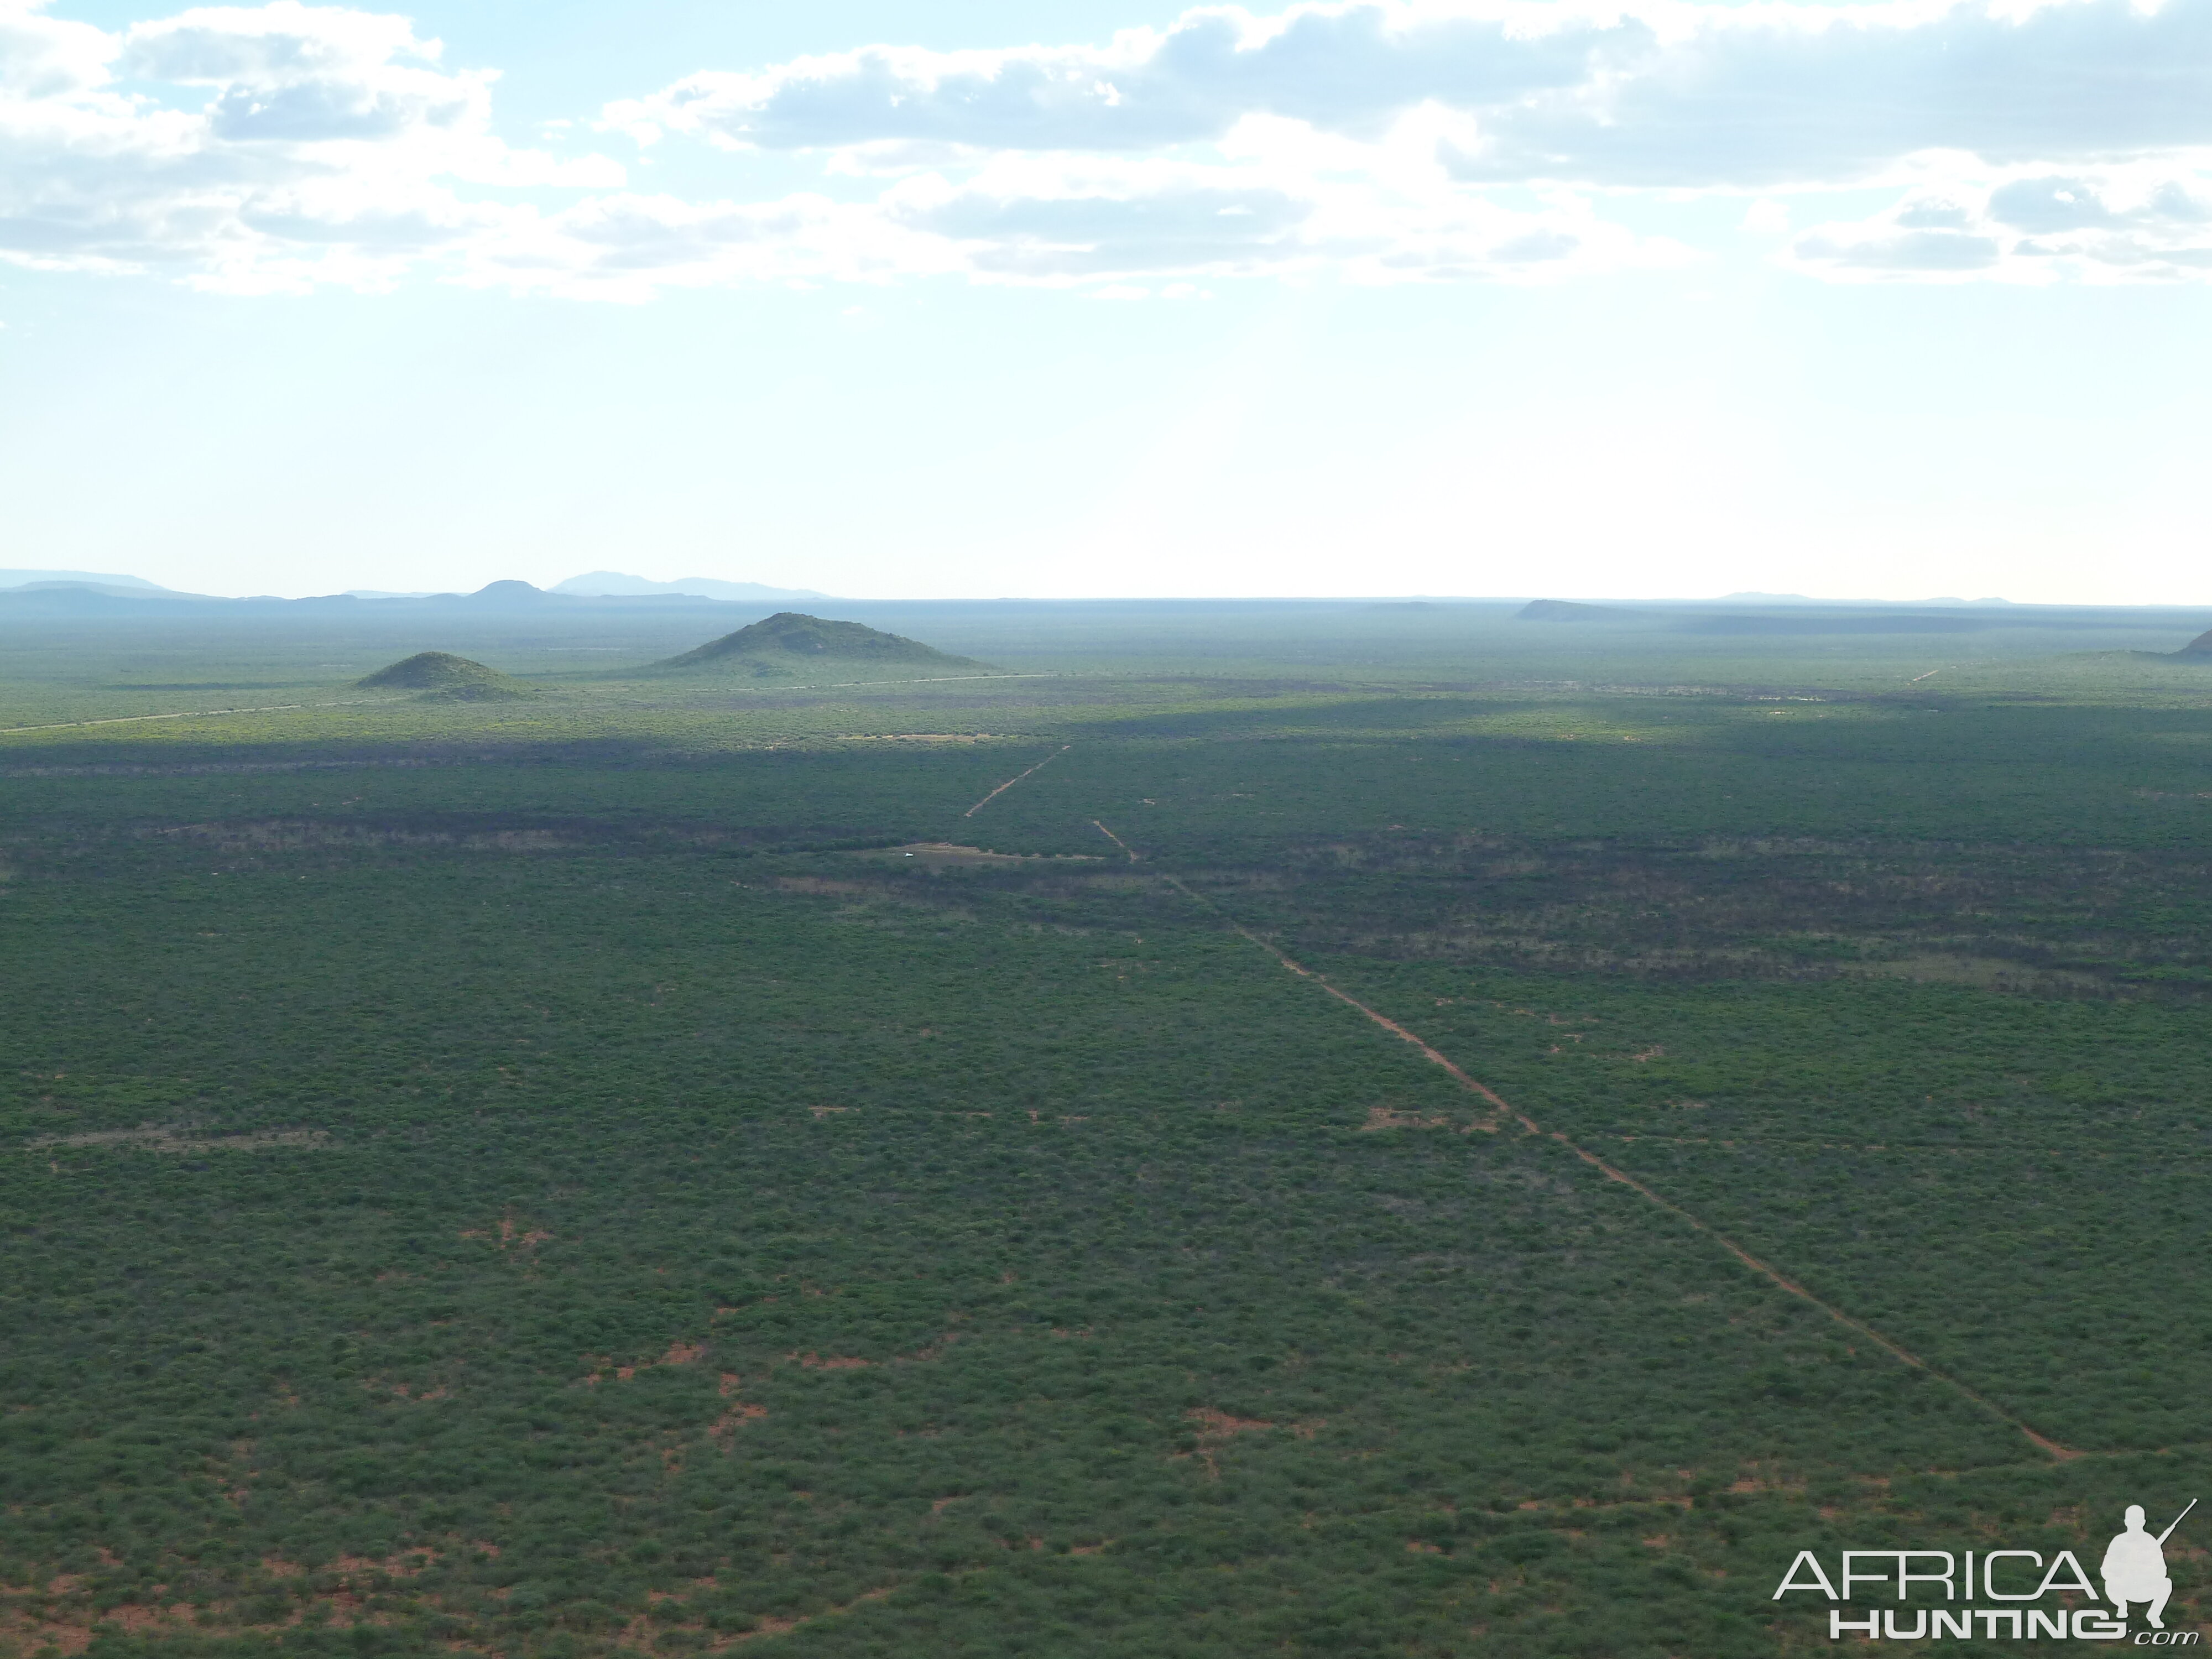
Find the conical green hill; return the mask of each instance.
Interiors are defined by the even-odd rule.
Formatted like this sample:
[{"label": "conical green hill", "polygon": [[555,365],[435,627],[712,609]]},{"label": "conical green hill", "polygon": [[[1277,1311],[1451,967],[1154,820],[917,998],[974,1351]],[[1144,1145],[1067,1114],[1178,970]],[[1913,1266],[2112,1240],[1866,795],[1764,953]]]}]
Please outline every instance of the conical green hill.
[{"label": "conical green hill", "polygon": [[781,612],[653,666],[667,671],[733,671],[766,677],[836,670],[878,676],[886,670],[955,672],[987,667],[975,660],[945,653],[915,641],[849,622],[825,619],[793,612]]},{"label": "conical green hill", "polygon": [[520,698],[533,695],[532,688],[483,664],[445,652],[424,652],[392,664],[356,682],[362,689],[412,690],[441,700],[475,701]]}]

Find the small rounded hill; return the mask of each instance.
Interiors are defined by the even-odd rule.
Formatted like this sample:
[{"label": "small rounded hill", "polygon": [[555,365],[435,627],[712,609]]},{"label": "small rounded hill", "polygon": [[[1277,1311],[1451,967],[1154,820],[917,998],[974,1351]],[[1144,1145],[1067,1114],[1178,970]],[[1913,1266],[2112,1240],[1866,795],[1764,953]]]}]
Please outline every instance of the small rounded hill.
[{"label": "small rounded hill", "polygon": [[2212,631],[2206,631],[2172,654],[2176,657],[2199,661],[2212,661]]},{"label": "small rounded hill", "polygon": [[942,652],[921,642],[856,623],[781,611],[693,650],[652,665],[657,670],[674,672],[717,671],[750,672],[758,678],[781,678],[803,672],[850,671],[860,676],[879,676],[888,670],[960,672],[986,670],[985,664]]},{"label": "small rounded hill", "polygon": [[362,689],[413,690],[438,700],[478,701],[516,699],[532,696],[532,688],[482,663],[443,652],[424,652],[392,664],[356,682]]}]

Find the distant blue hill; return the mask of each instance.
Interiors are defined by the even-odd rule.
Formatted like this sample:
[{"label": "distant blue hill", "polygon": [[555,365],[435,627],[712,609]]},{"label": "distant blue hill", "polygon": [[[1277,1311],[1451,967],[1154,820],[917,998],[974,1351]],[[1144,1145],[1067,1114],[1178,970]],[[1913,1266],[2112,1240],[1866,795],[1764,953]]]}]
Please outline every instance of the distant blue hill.
[{"label": "distant blue hill", "polygon": [[15,589],[38,584],[56,583],[88,585],[104,588],[126,589],[149,594],[175,592],[131,575],[58,570],[0,569],[0,589]]}]

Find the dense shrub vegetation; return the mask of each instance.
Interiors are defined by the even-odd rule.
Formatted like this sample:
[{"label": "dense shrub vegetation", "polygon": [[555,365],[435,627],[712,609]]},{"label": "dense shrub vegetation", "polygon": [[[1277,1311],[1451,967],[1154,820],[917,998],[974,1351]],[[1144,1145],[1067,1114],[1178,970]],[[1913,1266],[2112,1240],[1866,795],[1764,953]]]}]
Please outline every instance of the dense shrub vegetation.
[{"label": "dense shrub vegetation", "polygon": [[[751,1643],[819,1655],[1755,1656],[1826,1648],[1826,1626],[1769,1596],[1793,1553],[1934,1537],[2100,1550],[2121,1507],[2212,1485],[2196,1412],[2212,1380],[2212,1271],[2205,1267],[2212,707],[2041,669],[2050,702],[1911,694],[1341,685],[1324,678],[999,684],[709,706],[623,688],[513,707],[404,704],[30,732],[1,739],[0,1640],[31,1656],[693,1653]],[[1540,1126],[1535,1134],[1274,955],[1275,949],[1434,1046]],[[1928,1363],[1911,1365],[1731,1255],[1723,1237]],[[2184,1620],[2196,1622],[2205,1553],[2170,1545]],[[21,701],[75,718],[66,686]]]}]

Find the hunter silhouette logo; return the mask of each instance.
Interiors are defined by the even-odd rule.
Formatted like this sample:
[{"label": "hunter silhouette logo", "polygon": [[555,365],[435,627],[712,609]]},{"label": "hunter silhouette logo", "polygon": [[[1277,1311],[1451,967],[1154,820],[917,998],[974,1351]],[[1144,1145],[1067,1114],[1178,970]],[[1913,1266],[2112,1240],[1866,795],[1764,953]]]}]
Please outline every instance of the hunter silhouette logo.
[{"label": "hunter silhouette logo", "polygon": [[[2039,1551],[2013,1548],[1959,1552],[1920,1548],[1844,1551],[1832,1577],[1813,1550],[1799,1551],[1772,1597],[1778,1601],[1794,1591],[1817,1594],[1832,1602],[1829,1639],[1921,1640],[1933,1638],[2116,1640],[2147,1647],[2197,1646],[2203,1638],[2197,1631],[2166,1631],[2163,1614],[2174,1589],[2162,1550],[2198,1501],[2193,1498],[2161,1533],[2149,1534],[2142,1505],[2126,1507],[2123,1530],[2112,1538],[2100,1563],[2101,1593],[2075,1553],[2063,1549],[2048,1559]],[[2148,1628],[2129,1636],[2130,1607],[2142,1606]],[[1845,1610],[1862,1596],[1891,1602],[1888,1607]],[[2081,1605],[2046,1601],[2061,1594],[2079,1598]]]},{"label": "hunter silhouette logo", "polygon": [[2155,1629],[2164,1629],[2162,1614],[2173,1587],[2165,1568],[2162,1546],[2197,1501],[2192,1498],[2179,1517],[2154,1539],[2144,1531],[2145,1512],[2141,1505],[2130,1505],[2124,1514],[2124,1530],[2112,1540],[2102,1561],[2101,1574],[2108,1600],[2113,1604],[2115,1617],[2124,1621],[2130,1601],[2148,1602],[2148,1622]]}]

